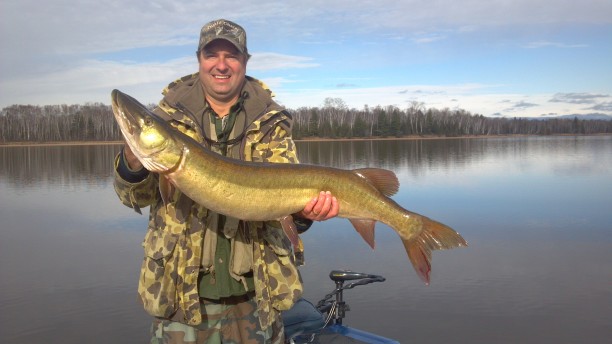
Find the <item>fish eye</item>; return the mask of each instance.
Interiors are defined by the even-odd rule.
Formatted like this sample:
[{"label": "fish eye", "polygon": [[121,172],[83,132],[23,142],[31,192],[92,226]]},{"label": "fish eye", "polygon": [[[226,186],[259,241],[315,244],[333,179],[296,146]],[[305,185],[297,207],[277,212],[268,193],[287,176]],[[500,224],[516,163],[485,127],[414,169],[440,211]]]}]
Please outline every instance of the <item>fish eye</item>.
[{"label": "fish eye", "polygon": [[147,126],[151,126],[153,123],[152,119],[150,117],[146,117],[144,120],[144,125]]}]

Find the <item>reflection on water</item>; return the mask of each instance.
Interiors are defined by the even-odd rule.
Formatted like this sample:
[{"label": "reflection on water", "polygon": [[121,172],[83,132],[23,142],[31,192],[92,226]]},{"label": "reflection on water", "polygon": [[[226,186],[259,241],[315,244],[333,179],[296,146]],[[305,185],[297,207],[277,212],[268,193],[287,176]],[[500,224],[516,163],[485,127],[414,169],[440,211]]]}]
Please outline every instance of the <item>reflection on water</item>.
[{"label": "reflection on water", "polygon": [[468,168],[472,165],[479,164],[489,160],[500,161],[511,159],[536,162],[543,160],[556,162],[561,166],[553,166],[563,172],[578,169],[577,173],[586,172],[595,167],[593,163],[600,159],[610,163],[610,137],[573,137],[569,138],[531,137],[516,138],[453,139],[366,141],[298,142],[300,162],[344,168],[355,168],[368,166],[386,168],[401,173],[407,173],[414,176],[419,176],[431,170],[454,170]]},{"label": "reflection on water", "polygon": [[51,185],[62,185],[79,183],[92,184],[99,182],[106,183],[108,178],[112,176],[112,158],[120,149],[120,145],[77,145],[73,146],[38,146],[0,147],[0,176],[3,180],[16,187],[37,187]]},{"label": "reflection on water", "polygon": [[[612,306],[612,270],[608,267],[612,257],[612,136],[588,137],[503,138],[396,141],[298,142],[300,161],[343,168],[382,167],[396,171],[403,186],[395,199],[408,208],[451,225],[468,239],[469,248],[433,253],[432,286],[425,287],[416,276],[395,233],[383,225],[377,225],[377,249],[372,251],[343,218],[317,224],[305,234],[306,266],[301,269],[306,285],[306,296],[315,302],[333,287],[326,274],[333,268],[344,268],[385,275],[387,282],[349,290],[345,296],[351,307],[345,323],[407,342],[431,343],[448,342],[499,343],[568,343],[581,342],[602,343],[608,340]],[[136,289],[146,218],[119,204],[112,188],[112,161],[120,146],[0,147],[0,343],[82,342],[146,343],[149,319],[137,300]]]},{"label": "reflection on water", "polygon": [[476,140],[454,139],[452,140],[411,140],[367,141],[327,142],[323,144],[319,142],[302,142],[298,144],[300,158],[302,162],[343,168],[376,167],[389,169],[400,173],[404,172],[416,176],[421,175],[431,168],[440,168],[445,169],[464,164],[472,159],[479,161],[486,152],[484,148],[485,140]]}]

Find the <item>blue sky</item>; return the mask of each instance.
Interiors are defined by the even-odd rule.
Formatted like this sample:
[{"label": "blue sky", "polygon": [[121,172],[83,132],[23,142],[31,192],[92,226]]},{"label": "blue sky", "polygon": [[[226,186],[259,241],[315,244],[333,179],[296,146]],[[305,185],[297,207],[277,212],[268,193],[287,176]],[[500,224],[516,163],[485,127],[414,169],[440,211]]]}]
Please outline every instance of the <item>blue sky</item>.
[{"label": "blue sky", "polygon": [[201,26],[212,19],[225,18],[241,24],[247,31],[249,50],[253,56],[247,65],[247,73],[266,82],[275,92],[277,101],[290,108],[322,105],[326,97],[340,98],[350,107],[357,108],[392,105],[405,108],[417,103],[427,108],[462,109],[487,116],[542,116],[597,113],[612,115],[612,0],[395,0],[223,1],[79,0],[1,0],[0,10],[0,108],[14,104],[79,104],[89,102],[110,103],[110,91],[116,87],[145,103],[157,103],[163,87],[173,80],[197,70],[195,51]]}]

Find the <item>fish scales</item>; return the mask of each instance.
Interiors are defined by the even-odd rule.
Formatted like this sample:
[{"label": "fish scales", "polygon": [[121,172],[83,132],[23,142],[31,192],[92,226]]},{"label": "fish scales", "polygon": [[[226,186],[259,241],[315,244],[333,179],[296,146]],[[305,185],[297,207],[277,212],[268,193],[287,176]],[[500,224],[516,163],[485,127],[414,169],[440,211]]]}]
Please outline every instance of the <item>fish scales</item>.
[{"label": "fish scales", "polygon": [[[172,180],[174,185],[195,201],[211,209],[224,214],[246,220],[262,221],[276,219],[285,215],[299,212],[309,200],[321,190],[330,191],[340,202],[339,217],[352,217],[373,218],[381,222],[382,214],[398,210],[386,208],[387,200],[365,180],[348,171],[317,166],[280,164],[247,164],[239,160],[225,158],[201,149],[195,150],[191,147],[186,155],[183,167],[167,175]],[[378,210],[368,214],[359,208]],[[195,141],[182,143],[186,145],[198,145]],[[269,199],[278,200],[275,202],[264,201]],[[250,179],[244,176],[257,176]],[[183,172],[190,169],[190,173]],[[399,212],[395,216],[402,216]]]}]

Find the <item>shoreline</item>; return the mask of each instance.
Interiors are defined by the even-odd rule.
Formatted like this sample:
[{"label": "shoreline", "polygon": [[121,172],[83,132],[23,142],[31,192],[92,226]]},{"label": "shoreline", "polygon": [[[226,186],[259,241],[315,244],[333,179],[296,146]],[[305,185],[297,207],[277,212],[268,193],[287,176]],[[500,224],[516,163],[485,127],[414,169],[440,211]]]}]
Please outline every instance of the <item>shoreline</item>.
[{"label": "shoreline", "polygon": [[[551,137],[560,136],[564,137],[575,136],[612,136],[612,134],[604,133],[598,134],[563,134],[541,135],[530,135],[524,134],[508,135],[479,135],[457,136],[415,136],[393,137],[350,138],[327,138],[311,137],[298,139],[294,139],[295,142],[339,142],[362,141],[380,141],[403,140],[444,140],[459,139],[504,138],[527,137]],[[41,146],[72,146],[111,145],[121,145],[125,142],[121,140],[119,141],[77,141],[55,142],[0,142],[0,147],[18,147]]]}]

